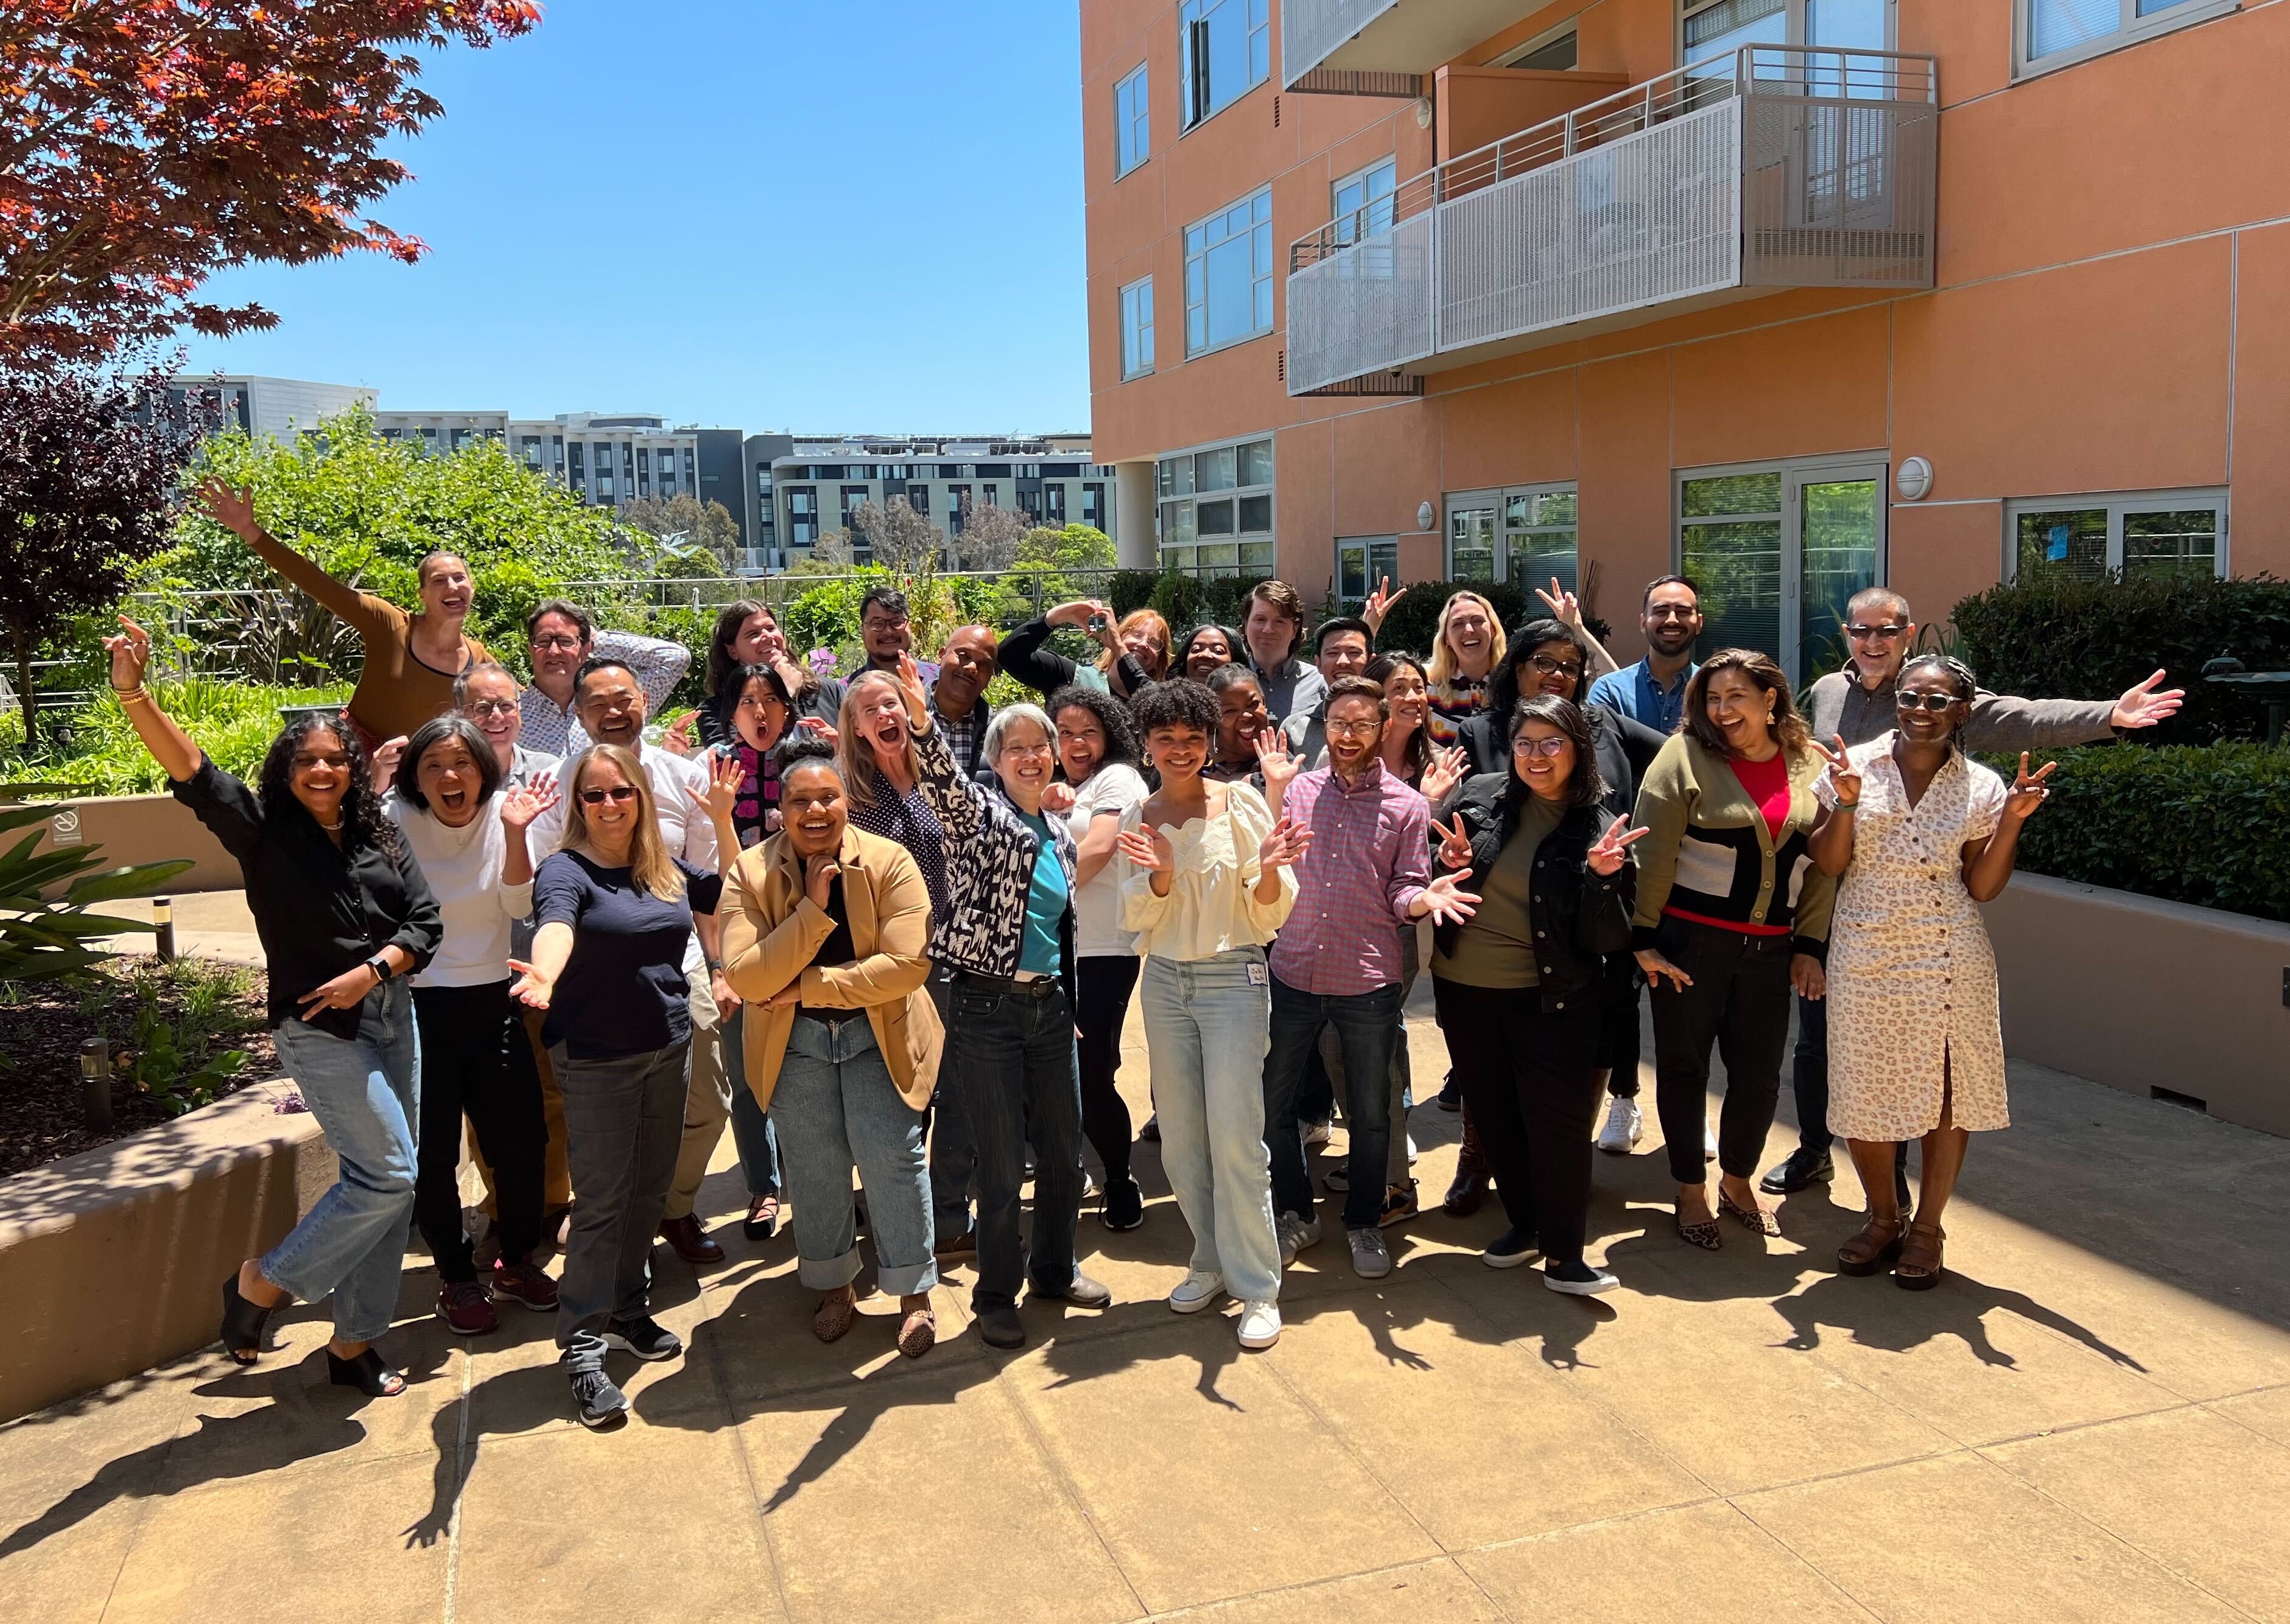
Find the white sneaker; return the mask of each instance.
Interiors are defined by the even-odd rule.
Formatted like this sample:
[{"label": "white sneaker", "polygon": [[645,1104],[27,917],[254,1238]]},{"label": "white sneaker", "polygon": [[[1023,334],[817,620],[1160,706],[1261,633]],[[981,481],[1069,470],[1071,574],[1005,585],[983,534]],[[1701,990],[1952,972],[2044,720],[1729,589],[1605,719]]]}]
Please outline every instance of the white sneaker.
[{"label": "white sneaker", "polygon": [[1610,1154],[1625,1155],[1641,1140],[1643,1133],[1642,1112],[1635,1098],[1616,1097],[1610,1099],[1606,1117],[1596,1139],[1597,1148]]},{"label": "white sneaker", "polygon": [[1276,1230],[1283,1268],[1293,1265],[1300,1251],[1317,1244],[1322,1235],[1321,1223],[1316,1219],[1308,1223],[1293,1212],[1283,1212],[1276,1222]]},{"label": "white sneaker", "polygon": [[1417,1163],[1419,1154],[1418,1148],[1411,1134],[1405,1136],[1406,1159],[1407,1165],[1413,1166]]},{"label": "white sneaker", "polygon": [[1333,1124],[1328,1121],[1307,1122],[1301,1124],[1301,1134],[1302,1145],[1307,1148],[1326,1146],[1332,1141]]},{"label": "white sneaker", "polygon": [[1251,1300],[1245,1303],[1238,1323],[1237,1338],[1242,1348],[1253,1349],[1269,1348],[1278,1341],[1282,1328],[1282,1321],[1277,1302],[1269,1300]]},{"label": "white sneaker", "polygon": [[1193,1270],[1167,1297],[1167,1304],[1175,1313],[1187,1314],[1197,1312],[1211,1306],[1225,1294],[1225,1286],[1221,1274],[1213,1271]]},{"label": "white sneaker", "polygon": [[1705,1163],[1717,1161],[1719,1152],[1718,1138],[1715,1130],[1705,1119],[1705,1135],[1704,1154]]}]

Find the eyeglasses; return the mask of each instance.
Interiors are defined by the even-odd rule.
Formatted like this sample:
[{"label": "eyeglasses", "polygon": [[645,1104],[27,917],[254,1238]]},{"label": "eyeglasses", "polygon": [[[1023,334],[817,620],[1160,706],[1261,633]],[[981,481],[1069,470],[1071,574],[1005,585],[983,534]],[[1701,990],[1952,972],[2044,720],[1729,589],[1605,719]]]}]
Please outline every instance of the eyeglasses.
[{"label": "eyeglasses", "polygon": [[1355,721],[1346,722],[1331,720],[1325,724],[1324,732],[1330,737],[1355,738],[1372,737],[1380,730],[1381,724],[1379,720]]},{"label": "eyeglasses", "polygon": [[1908,628],[1905,624],[1869,625],[1853,624],[1845,628],[1847,636],[1853,640],[1864,642],[1880,638],[1890,639],[1902,635]]},{"label": "eyeglasses", "polygon": [[617,804],[635,798],[639,791],[633,786],[622,785],[607,788],[586,788],[581,791],[581,798],[584,804],[594,806],[602,804],[608,801]]},{"label": "eyeglasses", "polygon": [[581,640],[576,637],[563,636],[540,637],[533,639],[531,645],[533,649],[542,651],[574,651],[582,646]]},{"label": "eyeglasses", "polygon": [[1896,708],[1902,711],[1910,711],[1920,708],[1934,712],[1943,712],[1958,702],[1956,696],[1936,693],[1916,693],[1900,692],[1895,694]]},{"label": "eyeglasses", "polygon": [[1554,758],[1571,747],[1572,741],[1564,736],[1555,735],[1540,739],[1534,739],[1521,735],[1512,740],[1512,749],[1517,754]]},{"label": "eyeglasses", "polygon": [[1548,656],[1535,654],[1528,657],[1527,662],[1537,671],[1547,676],[1563,676],[1571,680],[1579,678],[1583,669],[1581,664],[1560,660]]},{"label": "eyeglasses", "polygon": [[518,713],[520,707],[516,700],[481,700],[470,701],[465,708],[467,715],[476,717]]},{"label": "eyeglasses", "polygon": [[1659,620],[1670,619],[1691,620],[1699,614],[1698,606],[1663,605],[1648,607],[1644,612],[1644,618]]}]

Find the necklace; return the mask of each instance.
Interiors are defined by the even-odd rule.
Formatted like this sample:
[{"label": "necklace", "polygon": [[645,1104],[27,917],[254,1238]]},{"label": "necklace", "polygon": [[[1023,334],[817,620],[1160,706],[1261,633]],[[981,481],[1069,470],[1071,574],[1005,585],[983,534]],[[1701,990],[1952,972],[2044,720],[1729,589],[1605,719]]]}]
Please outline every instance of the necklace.
[{"label": "necklace", "polygon": [[332,834],[340,833],[344,826],[344,821],[340,820],[332,823],[320,822],[319,827],[325,832]]}]

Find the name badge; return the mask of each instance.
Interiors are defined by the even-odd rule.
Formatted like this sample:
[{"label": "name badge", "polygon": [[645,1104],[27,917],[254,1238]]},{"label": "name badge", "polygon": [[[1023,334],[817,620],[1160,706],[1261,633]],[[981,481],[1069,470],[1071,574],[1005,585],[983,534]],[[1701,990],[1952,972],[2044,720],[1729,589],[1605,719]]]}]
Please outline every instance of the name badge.
[{"label": "name badge", "polygon": [[1250,985],[1257,987],[1264,987],[1269,985],[1267,966],[1261,963],[1251,962],[1246,966],[1247,980]]}]

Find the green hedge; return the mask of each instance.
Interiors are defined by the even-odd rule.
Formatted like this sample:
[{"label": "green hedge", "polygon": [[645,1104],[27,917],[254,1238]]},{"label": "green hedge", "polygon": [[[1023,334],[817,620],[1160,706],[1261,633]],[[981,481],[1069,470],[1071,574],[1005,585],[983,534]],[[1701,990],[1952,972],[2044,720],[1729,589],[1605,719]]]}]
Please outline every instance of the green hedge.
[{"label": "green hedge", "polygon": [[[2059,752],[2050,801],[2025,825],[2019,866],[2030,872],[2265,918],[2290,921],[2290,749],[2237,741],[2202,747],[2094,746]],[[2010,781],[2018,766],[2017,756],[1985,758]]]},{"label": "green hedge", "polygon": [[2200,679],[2203,664],[2222,654],[2238,658],[2249,670],[2290,670],[2290,583],[2274,578],[2078,580],[2050,569],[2026,570],[2021,580],[1966,598],[1952,610],[1958,652],[1986,688],[1998,692],[2046,698],[2110,699],[2163,667],[2188,695],[2181,715],[2155,732],[2158,744],[2203,744],[2215,739],[2262,739],[2264,708],[2246,692]]}]

